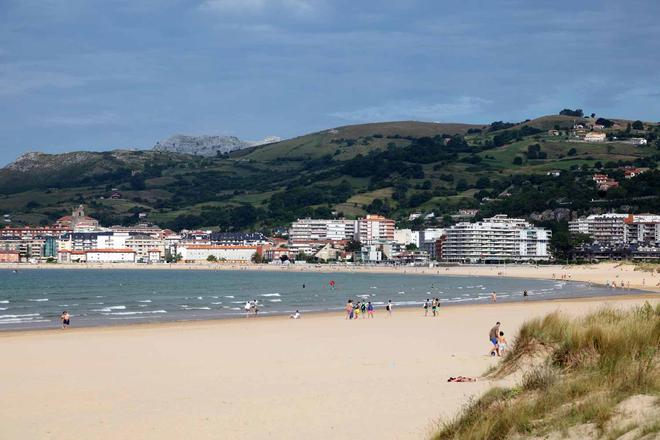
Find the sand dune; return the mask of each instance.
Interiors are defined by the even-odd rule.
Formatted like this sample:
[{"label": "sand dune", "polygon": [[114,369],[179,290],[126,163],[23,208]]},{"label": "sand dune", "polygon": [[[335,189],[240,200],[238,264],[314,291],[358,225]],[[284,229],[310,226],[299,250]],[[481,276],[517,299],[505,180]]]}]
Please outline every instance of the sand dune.
[{"label": "sand dune", "polygon": [[221,438],[244,439],[374,438],[393,439],[423,438],[438,417],[453,415],[469,396],[481,393],[493,384],[487,381],[454,384],[445,382],[450,375],[478,376],[497,360],[484,356],[488,349],[488,329],[499,319],[507,335],[511,336],[525,319],[559,309],[578,314],[606,304],[617,307],[631,306],[658,297],[651,294],[646,297],[613,297],[597,299],[443,307],[438,318],[424,318],[421,309],[396,310],[391,320],[381,312],[372,320],[346,321],[341,314],[307,315],[297,322],[281,317],[46,331],[0,333],[2,392],[0,396],[0,439],[41,439],[67,437],[103,439],[216,439]]}]

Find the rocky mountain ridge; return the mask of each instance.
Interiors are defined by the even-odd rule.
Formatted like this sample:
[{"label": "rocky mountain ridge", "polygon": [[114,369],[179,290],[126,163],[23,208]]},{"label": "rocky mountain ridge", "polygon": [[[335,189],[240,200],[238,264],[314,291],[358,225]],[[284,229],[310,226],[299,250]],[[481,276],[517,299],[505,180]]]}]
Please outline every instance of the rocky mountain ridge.
[{"label": "rocky mountain ridge", "polygon": [[194,136],[177,134],[158,142],[157,142],[153,149],[157,151],[166,151],[181,154],[188,154],[209,157],[227,153],[246,148],[277,142],[281,141],[281,138],[273,136],[268,137],[260,141],[245,141],[233,136],[216,136],[208,135]]}]

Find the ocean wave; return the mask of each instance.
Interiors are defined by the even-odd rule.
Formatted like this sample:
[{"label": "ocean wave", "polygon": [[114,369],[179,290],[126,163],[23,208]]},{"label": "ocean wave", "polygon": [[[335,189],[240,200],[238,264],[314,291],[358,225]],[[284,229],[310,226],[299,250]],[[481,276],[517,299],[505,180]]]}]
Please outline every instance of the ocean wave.
[{"label": "ocean wave", "polygon": [[7,304],[11,301],[7,300],[0,300],[0,303],[5,304]]},{"label": "ocean wave", "polygon": [[272,299],[268,301],[272,302],[282,302],[282,300],[280,299]]},{"label": "ocean wave", "polygon": [[104,315],[109,316],[117,316],[132,315],[153,314],[160,314],[167,313],[167,311],[165,310],[155,310],[153,311],[132,311],[122,312],[104,313]]},{"label": "ocean wave", "polygon": [[13,315],[15,314],[0,315],[0,319],[22,318],[35,317],[37,317],[41,315],[38,313],[33,313],[31,314],[23,314]]},{"label": "ocean wave", "polygon": [[40,298],[36,299],[28,299],[28,301],[35,302],[42,302],[49,301],[49,299],[47,298]]},{"label": "ocean wave", "polygon": [[209,307],[183,307],[187,310],[211,310],[211,308]]},{"label": "ocean wave", "polygon": [[232,295],[228,295],[223,297],[228,298],[232,299],[236,297]]},{"label": "ocean wave", "polygon": [[125,310],[127,306],[123,305],[118,305],[120,306],[112,306],[106,307],[99,309],[94,309],[91,311],[100,312],[111,312],[114,310]]},{"label": "ocean wave", "polygon": [[50,322],[50,320],[45,319],[23,318],[15,318],[13,319],[0,320],[0,325],[9,324],[34,323],[41,322]]},{"label": "ocean wave", "polygon": [[210,304],[217,305],[222,304],[222,302],[213,302]]},{"label": "ocean wave", "polygon": [[279,297],[281,296],[280,293],[270,293],[266,294],[262,294],[258,296],[269,297]]},{"label": "ocean wave", "polygon": [[3,311],[9,309],[7,308],[0,308],[0,311]]},{"label": "ocean wave", "polygon": [[150,303],[153,301],[151,300],[140,300],[137,302],[142,303]]}]

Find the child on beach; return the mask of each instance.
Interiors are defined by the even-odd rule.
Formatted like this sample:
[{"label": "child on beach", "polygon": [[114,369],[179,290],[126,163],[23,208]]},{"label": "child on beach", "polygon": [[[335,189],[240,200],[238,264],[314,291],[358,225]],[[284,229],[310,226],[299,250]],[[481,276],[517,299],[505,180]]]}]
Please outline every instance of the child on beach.
[{"label": "child on beach", "polygon": [[429,299],[426,299],[423,306],[424,310],[424,315],[425,317],[428,316],[429,303]]},{"label": "child on beach", "polygon": [[500,356],[504,354],[507,349],[507,341],[504,335],[504,332],[500,331],[499,333],[498,340],[498,348],[499,354]]},{"label": "child on beach", "polygon": [[358,301],[355,306],[354,309],[354,319],[359,319],[360,311],[360,302]]},{"label": "child on beach", "polygon": [[362,318],[365,319],[366,317],[367,306],[364,301],[363,303],[362,301],[360,311],[362,315]]},{"label": "child on beach", "polygon": [[374,308],[371,302],[369,301],[367,306],[367,310],[368,312],[369,318],[374,318]]}]

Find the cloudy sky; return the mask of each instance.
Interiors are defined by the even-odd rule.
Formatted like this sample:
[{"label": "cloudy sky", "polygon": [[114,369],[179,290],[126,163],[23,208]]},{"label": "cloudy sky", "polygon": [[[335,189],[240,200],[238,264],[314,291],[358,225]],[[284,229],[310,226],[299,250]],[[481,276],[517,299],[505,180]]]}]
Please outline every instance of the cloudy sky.
[{"label": "cloudy sky", "polygon": [[597,1],[339,0],[0,0],[0,166],[26,151],[63,151],[125,147],[147,147],[172,134],[232,134],[251,141],[270,135],[289,137],[334,126],[373,121],[402,120],[485,122],[496,120],[519,120],[556,112],[565,107],[579,107],[607,116],[660,121],[660,4],[657,0]]}]

